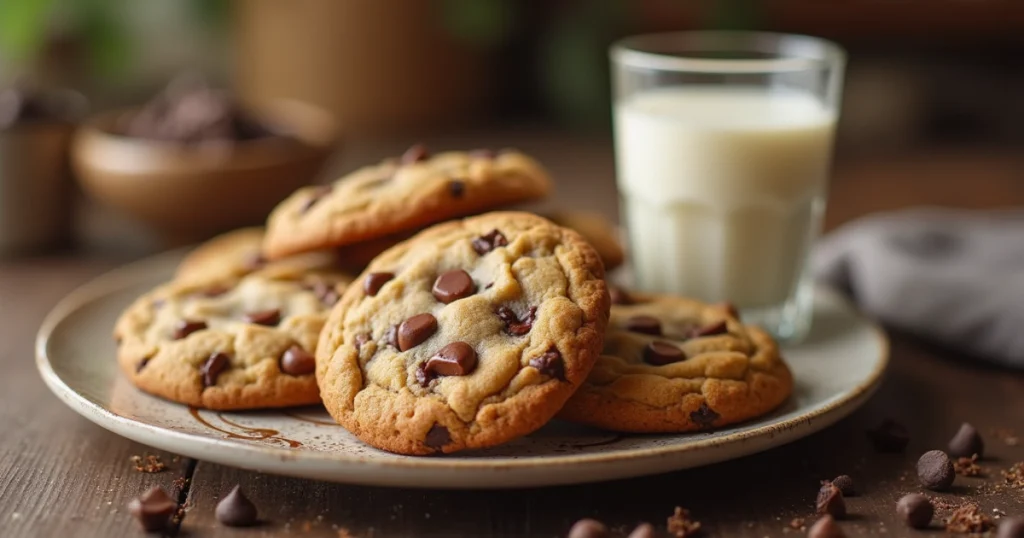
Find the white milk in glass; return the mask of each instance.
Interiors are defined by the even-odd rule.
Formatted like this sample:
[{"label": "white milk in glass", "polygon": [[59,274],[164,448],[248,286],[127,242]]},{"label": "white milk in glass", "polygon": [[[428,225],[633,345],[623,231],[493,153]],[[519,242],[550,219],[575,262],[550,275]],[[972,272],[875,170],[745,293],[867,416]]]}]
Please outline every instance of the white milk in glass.
[{"label": "white milk in glass", "polygon": [[811,95],[782,90],[716,86],[712,88],[663,88],[636,93],[615,106],[617,173],[637,287],[644,290],[672,292],[711,301],[729,300],[744,309],[779,307],[793,296],[804,268],[807,251],[820,226],[836,120],[834,114]]}]

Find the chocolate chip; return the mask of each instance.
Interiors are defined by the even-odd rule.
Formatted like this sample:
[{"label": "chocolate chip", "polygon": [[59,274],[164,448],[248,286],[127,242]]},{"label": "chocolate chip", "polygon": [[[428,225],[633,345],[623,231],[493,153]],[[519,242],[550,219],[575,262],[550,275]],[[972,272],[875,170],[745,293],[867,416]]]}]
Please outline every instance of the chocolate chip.
[{"label": "chocolate chip", "polygon": [[136,366],[136,373],[139,373],[145,368],[152,357],[144,357]]},{"label": "chocolate chip", "polygon": [[398,348],[398,325],[393,325],[388,328],[385,334],[385,341],[393,347]]},{"label": "chocolate chip", "polygon": [[691,420],[703,428],[711,427],[720,416],[720,415],[708,406],[706,402],[702,402],[698,409],[690,413]]},{"label": "chocolate chip", "polygon": [[429,153],[424,144],[415,144],[405,151],[401,157],[401,164],[406,165],[411,164],[425,160],[429,157]]},{"label": "chocolate chip", "polygon": [[506,325],[505,332],[512,336],[522,336],[529,333],[535,320],[537,307],[530,307],[527,313],[522,319],[517,316],[513,310],[507,306],[500,306],[495,310],[496,314]]},{"label": "chocolate chip", "polygon": [[384,284],[393,279],[395,274],[388,272],[369,273],[364,280],[364,290],[367,295],[374,296],[377,294]]},{"label": "chocolate chip", "polygon": [[896,506],[897,513],[904,522],[910,527],[917,529],[923,529],[928,527],[934,515],[934,507],[929,499],[925,495],[917,494],[908,494],[899,499]]},{"label": "chocolate chip", "polygon": [[955,457],[965,457],[969,458],[975,455],[982,459],[984,453],[984,445],[983,440],[975,427],[968,423],[963,423],[954,437],[950,440],[948,445],[949,455]]},{"label": "chocolate chip", "polygon": [[357,351],[359,351],[363,345],[370,341],[371,338],[369,334],[362,333],[355,336],[354,340],[354,344]]},{"label": "chocolate chip", "polygon": [[652,335],[662,335],[661,322],[656,318],[651,316],[641,315],[630,317],[626,322],[626,328],[628,331]]},{"label": "chocolate chip", "polygon": [[216,518],[221,524],[232,527],[239,527],[250,526],[256,524],[258,520],[257,507],[240,491],[240,486],[236,485],[227,496],[216,505],[215,512]]},{"label": "chocolate chip", "polygon": [[807,535],[808,538],[845,538],[845,534],[832,516],[826,515],[814,523],[810,528]]},{"label": "chocolate chip", "polygon": [[494,151],[490,149],[476,149],[470,151],[468,155],[472,158],[477,159],[493,159],[496,155]]},{"label": "chocolate chip", "polygon": [[321,281],[317,281],[303,287],[311,291],[324,304],[327,306],[332,306],[338,302],[339,295],[333,286]]},{"label": "chocolate chip", "polygon": [[533,358],[529,361],[529,365],[537,370],[542,374],[558,380],[565,381],[564,368],[564,362],[560,353],[557,349],[553,348],[539,356]]},{"label": "chocolate chip", "polygon": [[573,524],[568,534],[568,538],[607,538],[609,534],[607,527],[599,521],[587,518],[589,519],[582,519]]},{"label": "chocolate chip", "polygon": [[281,317],[280,310],[276,309],[268,310],[251,313],[246,315],[245,319],[248,323],[267,326],[275,326],[279,324]]},{"label": "chocolate chip", "polygon": [[139,498],[131,500],[128,506],[130,513],[137,519],[144,530],[150,532],[165,530],[169,525],[171,517],[177,512],[178,506],[161,487],[156,486],[144,492]]},{"label": "chocolate chip", "polygon": [[422,313],[411,317],[402,322],[397,331],[398,349],[401,351],[406,351],[418,345],[427,339],[435,333],[438,327],[437,321],[435,317],[428,313]]},{"label": "chocolate chip", "polygon": [[853,479],[848,475],[841,475],[832,480],[832,484],[839,488],[842,493],[843,493],[844,497],[855,496],[856,492]]},{"label": "chocolate chip", "polygon": [[615,305],[626,305],[633,304],[633,299],[628,293],[620,288],[609,286],[609,291],[611,302]]},{"label": "chocolate chip", "polygon": [[208,387],[216,385],[217,379],[220,374],[230,366],[230,359],[227,354],[220,352],[215,352],[206,360],[200,368],[200,373],[202,377],[204,387]]},{"label": "chocolate chip", "polygon": [[427,433],[424,439],[424,444],[430,448],[439,449],[451,442],[451,438],[449,430],[444,426],[435,423]]},{"label": "chocolate chip", "polygon": [[195,332],[206,329],[208,327],[206,323],[202,321],[183,319],[178,322],[175,327],[173,336],[175,340],[183,339]]},{"label": "chocolate chip", "polygon": [[681,361],[686,359],[685,353],[676,346],[670,343],[661,341],[655,341],[648,344],[644,350],[644,360],[650,364],[655,365],[664,365]]},{"label": "chocolate chip", "polygon": [[455,301],[469,296],[475,293],[476,287],[470,275],[465,270],[450,270],[438,276],[433,285],[432,292],[434,297],[441,303],[448,304]]},{"label": "chocolate chip", "polygon": [[202,295],[209,298],[214,298],[222,295],[230,291],[230,287],[223,285],[214,285],[203,290]]},{"label": "chocolate chip", "polygon": [[890,419],[886,419],[874,429],[866,432],[876,451],[886,453],[900,453],[904,451],[909,441],[909,435],[905,426]]},{"label": "chocolate chip", "polygon": [[996,538],[1024,538],[1024,518],[1020,517],[1009,517],[1003,519],[999,524],[997,529]]},{"label": "chocolate chip", "polygon": [[728,332],[726,321],[722,320],[717,322],[692,329],[688,335],[690,338],[694,338],[724,334]]},{"label": "chocolate chip", "polygon": [[829,515],[837,519],[843,519],[846,515],[846,510],[845,501],[841,490],[830,482],[825,482],[819,490],[816,501],[816,513],[820,515]]},{"label": "chocolate chip", "polygon": [[504,235],[496,229],[495,229],[485,235],[475,238],[472,242],[472,247],[479,255],[483,255],[499,247],[507,246],[508,242]]},{"label": "chocolate chip", "polygon": [[311,193],[310,197],[303,204],[300,208],[300,213],[306,213],[317,203],[323,198],[332,192],[333,188],[331,185],[323,185],[318,187]]},{"label": "chocolate chip", "polygon": [[451,180],[448,185],[450,194],[455,198],[460,198],[464,195],[465,189],[465,185],[463,181],[459,180]]},{"label": "chocolate chip", "polygon": [[917,472],[919,481],[922,486],[935,491],[943,491],[948,489],[953,483],[956,475],[953,464],[947,454],[939,450],[933,450],[925,453],[920,457],[917,463]]},{"label": "chocolate chip", "polygon": [[473,347],[464,342],[453,342],[443,347],[433,356],[425,362],[422,371],[427,381],[438,376],[462,376],[467,375],[473,371],[477,364],[477,355]]},{"label": "chocolate chip", "polygon": [[312,374],[315,370],[315,356],[298,345],[293,345],[282,354],[280,362],[280,368],[285,373],[293,376]]},{"label": "chocolate chip", "polygon": [[629,534],[627,538],[656,538],[656,532],[654,528],[651,524],[647,523],[643,523],[638,526]]}]

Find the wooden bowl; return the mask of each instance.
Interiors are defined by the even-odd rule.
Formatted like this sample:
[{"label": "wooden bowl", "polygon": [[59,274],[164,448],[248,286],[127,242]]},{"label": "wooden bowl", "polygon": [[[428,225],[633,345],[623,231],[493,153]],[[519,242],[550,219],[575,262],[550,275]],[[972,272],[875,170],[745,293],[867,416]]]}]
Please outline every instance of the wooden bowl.
[{"label": "wooden bowl", "polygon": [[114,128],[119,118],[135,109],[126,109],[103,113],[87,121],[76,133],[72,148],[72,161],[77,177],[85,192],[100,202],[124,213],[151,227],[171,246],[201,240],[230,229],[263,223],[274,206],[299,187],[311,183],[339,142],[337,124],[328,112],[300,102],[280,100],[256,110],[260,118],[290,135],[286,137],[270,137],[227,144],[203,144],[191,145],[129,137],[117,133]]}]

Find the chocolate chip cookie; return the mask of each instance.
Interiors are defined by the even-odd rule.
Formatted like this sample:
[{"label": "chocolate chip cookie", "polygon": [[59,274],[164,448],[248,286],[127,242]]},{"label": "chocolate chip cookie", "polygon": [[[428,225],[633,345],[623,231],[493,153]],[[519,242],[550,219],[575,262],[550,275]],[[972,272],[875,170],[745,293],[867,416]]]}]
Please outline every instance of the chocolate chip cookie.
[{"label": "chocolate chip cookie", "polygon": [[338,252],[331,250],[313,251],[268,262],[262,255],[262,246],[265,234],[263,227],[250,227],[227,232],[211,239],[195,248],[180,262],[175,274],[175,281],[207,281],[233,277],[238,277],[257,272],[270,276],[281,274],[287,275],[295,272],[338,269],[347,265],[343,263]]},{"label": "chocolate chip cookie", "polygon": [[389,159],[379,164],[362,168],[329,185],[304,187],[280,204],[269,216],[263,254],[274,259],[306,251],[353,244],[413,230],[450,219],[542,197],[551,189],[548,175],[537,162],[522,153],[511,151],[495,153],[486,151],[441,153],[431,157],[422,146],[414,146],[399,159]]},{"label": "chocolate chip cookie", "polygon": [[601,350],[610,301],[602,264],[595,250],[576,233],[529,213],[498,212],[437,225],[381,254],[347,290],[323,329],[317,353],[317,377],[327,410],[339,423],[369,444],[392,452],[420,455],[492,446],[534,431],[550,419],[585,378]]},{"label": "chocolate chip cookie", "polygon": [[241,277],[172,281],[139,298],[120,317],[114,331],[121,369],[136,386],[150,393],[178,402],[211,409],[255,409],[318,403],[319,395],[314,374],[315,349],[318,337],[329,310],[337,301],[349,278],[339,273],[326,271],[296,271],[289,273],[282,270],[274,275],[254,273]]},{"label": "chocolate chip cookie", "polygon": [[560,412],[561,418],[611,430],[627,432],[679,432],[708,429],[742,421],[767,413],[781,404],[791,394],[793,383],[791,373],[781,358],[776,344],[767,333],[759,328],[742,324],[728,305],[710,305],[681,297],[619,293],[617,304],[613,305],[603,353],[585,382]]}]

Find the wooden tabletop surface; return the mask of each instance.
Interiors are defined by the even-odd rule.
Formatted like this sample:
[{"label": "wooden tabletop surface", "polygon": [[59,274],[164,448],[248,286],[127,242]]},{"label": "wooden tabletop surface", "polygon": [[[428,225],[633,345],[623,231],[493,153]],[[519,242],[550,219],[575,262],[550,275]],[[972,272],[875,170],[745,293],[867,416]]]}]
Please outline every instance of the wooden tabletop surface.
[{"label": "wooden tabletop surface", "polygon": [[[391,489],[343,485],[266,475],[178,457],[117,437],[75,414],[46,390],[33,363],[33,337],[45,313],[64,295],[83,282],[126,261],[124,257],[81,255],[1,261],[0,269],[0,533],[4,537],[110,537],[143,535],[125,505],[153,484],[180,494],[187,510],[181,527],[168,535],[196,537],[249,536],[482,536],[564,536],[573,522],[582,517],[600,518],[624,536],[637,522],[648,521],[662,529],[676,505],[689,509],[711,536],[801,536],[800,519],[810,524],[819,480],[851,474],[862,494],[846,499],[851,518],[842,525],[850,536],[915,536],[897,518],[893,505],[903,493],[918,491],[913,470],[917,456],[926,450],[943,447],[962,421],[970,421],[984,433],[988,449],[981,478],[958,477],[954,491],[935,495],[952,503],[977,502],[985,514],[1024,515],[1024,489],[1001,487],[1003,470],[1024,459],[1024,443],[1014,444],[1010,434],[1024,435],[1024,374],[984,366],[901,334],[892,334],[892,367],[880,391],[861,410],[821,433],[764,453],[695,470],[607,483],[539,489],[477,492]],[[943,151],[887,157],[839,159],[827,219],[829,229],[867,212],[916,204],[933,204],[981,208],[1024,204],[1024,158],[997,151]],[[616,203],[609,141],[547,136],[508,135],[522,149],[536,153],[559,177],[558,196],[548,204],[591,208],[614,215]],[[241,484],[258,506],[265,525],[243,530],[221,527],[212,516],[216,502],[236,484]],[[905,454],[877,454],[871,447],[864,432],[887,417],[907,425],[911,439]],[[400,144],[366,143],[349,146],[335,167],[342,170],[395,151]],[[157,454],[168,468],[159,474],[136,471],[130,457]],[[470,139],[433,141],[454,147]]]}]

